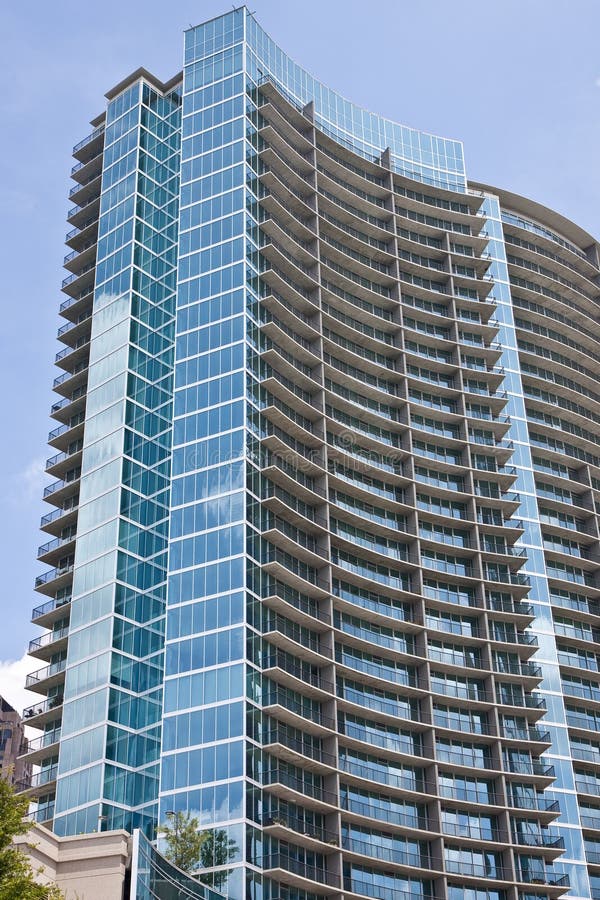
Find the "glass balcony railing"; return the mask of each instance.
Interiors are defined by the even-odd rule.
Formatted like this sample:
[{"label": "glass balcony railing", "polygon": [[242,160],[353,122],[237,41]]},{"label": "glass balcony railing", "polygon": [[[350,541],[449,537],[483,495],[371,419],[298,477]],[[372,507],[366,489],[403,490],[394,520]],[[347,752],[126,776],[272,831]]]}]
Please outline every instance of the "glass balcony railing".
[{"label": "glass balcony railing", "polygon": [[50,552],[66,545],[74,541],[75,539],[75,534],[73,534],[68,536],[54,539],[38,547],[38,558]]},{"label": "glass balcony railing", "polygon": [[280,784],[290,788],[298,793],[330,805],[337,806],[337,797],[335,793],[322,788],[319,784],[312,781],[304,780],[296,777],[284,769],[274,769],[262,773],[261,780],[264,787],[276,784]]},{"label": "glass balcony railing", "polygon": [[71,503],[67,503],[62,507],[58,508],[40,518],[40,527],[42,528],[70,512],[77,509],[78,505],[78,497],[72,498],[75,502]]},{"label": "glass balcony railing", "polygon": [[67,219],[71,219],[72,217],[89,208],[99,201],[100,197],[100,192],[94,196],[81,205],[76,205],[67,211]]},{"label": "glass balcony railing", "polygon": [[28,750],[29,753],[35,752],[42,750],[55,744],[60,740],[61,732],[61,728],[57,727],[49,731],[45,732],[39,737],[29,741]]},{"label": "glass balcony railing", "polygon": [[78,234],[82,232],[91,225],[96,223],[98,220],[96,216],[92,216],[87,220],[79,226],[72,229],[66,234],[65,239],[67,243]]},{"label": "glass balcony railing", "polygon": [[39,683],[65,671],[66,667],[66,659],[62,659],[45,667],[27,675],[26,678],[26,688]]},{"label": "glass balcony railing", "polygon": [[70,296],[61,303],[59,309],[60,313],[86,298],[87,297],[93,297],[94,285],[93,284],[85,286],[81,292],[74,296]]},{"label": "glass balcony railing", "polygon": [[35,581],[35,588],[42,586],[63,576],[69,574],[73,571],[73,563],[67,565],[49,570],[36,578]]},{"label": "glass balcony railing", "polygon": [[102,124],[95,129],[73,147],[73,154],[74,156],[77,152],[97,138],[103,133],[106,125]]},{"label": "glass balcony railing", "polygon": [[[70,188],[68,195],[69,199],[76,194],[85,187],[94,181],[98,179],[101,175],[101,170],[94,172],[94,174],[83,181],[77,183]],[[94,158],[96,159],[102,154],[97,154]],[[92,161],[88,160],[86,164]]]},{"label": "glass balcony railing", "polygon": [[512,759],[505,762],[505,769],[511,773],[546,777],[555,777],[555,772],[554,766],[546,764],[537,760],[518,760]]},{"label": "glass balcony railing", "polygon": [[61,284],[61,288],[64,288],[71,284],[78,279],[91,272],[95,269],[95,261],[76,272],[72,273],[64,279]]},{"label": "glass balcony railing", "polygon": [[58,769],[58,763],[48,768],[40,771],[31,775],[30,781],[28,786],[31,788],[38,788],[48,784],[56,780]]},{"label": "glass balcony railing", "polygon": [[558,874],[547,872],[540,872],[536,870],[526,871],[517,872],[517,879],[522,882],[530,884],[546,885],[554,887],[561,887],[568,888],[570,885],[570,880],[568,874]]},{"label": "glass balcony railing", "polygon": [[305,836],[337,847],[339,843],[339,837],[337,833],[320,825],[292,815],[275,813],[275,814],[263,817],[262,823],[263,827],[278,825],[288,828]]},{"label": "glass balcony railing", "polygon": [[559,802],[545,798],[541,795],[525,795],[521,796],[517,795],[508,795],[508,805],[515,809],[545,812],[558,813],[560,810]]},{"label": "glass balcony railing", "polygon": [[39,618],[71,602],[71,596],[67,596],[65,597],[55,597],[40,605],[34,608],[32,611],[31,617],[34,622]]},{"label": "glass balcony railing", "polygon": [[48,646],[68,636],[69,629],[68,625],[55,631],[51,631],[34,639],[29,642],[28,653],[31,654],[38,650]]},{"label": "glass balcony railing", "polygon": [[275,853],[268,856],[264,856],[258,861],[264,870],[282,869],[286,871],[299,876],[307,880],[336,887],[339,886],[339,877],[321,867],[317,867],[302,862],[283,853]]},{"label": "glass balcony railing", "polygon": [[62,694],[49,697],[44,701],[41,701],[23,710],[23,719],[27,719],[44,714],[53,710],[61,708],[63,701],[63,697]]},{"label": "glass balcony railing", "polygon": [[528,834],[524,833],[514,835],[514,843],[524,846],[540,848],[544,848],[561,850],[565,847],[564,839],[557,834],[546,832],[541,832],[536,834]]},{"label": "glass balcony railing", "polygon": [[39,807],[29,814],[29,818],[33,821],[40,823],[44,823],[53,820],[55,804],[53,802]]}]

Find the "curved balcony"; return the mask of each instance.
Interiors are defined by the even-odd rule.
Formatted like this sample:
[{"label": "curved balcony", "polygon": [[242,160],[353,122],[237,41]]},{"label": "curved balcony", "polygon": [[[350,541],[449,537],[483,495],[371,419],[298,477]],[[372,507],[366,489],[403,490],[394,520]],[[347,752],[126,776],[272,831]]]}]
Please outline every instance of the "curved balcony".
[{"label": "curved balcony", "polygon": [[303,863],[281,852],[262,857],[258,862],[262,867],[264,874],[281,883],[310,892],[326,893],[329,898],[333,889],[340,888],[340,877],[327,869]]},{"label": "curved balcony", "polygon": [[[320,608],[318,600],[307,594],[302,593],[299,589],[291,587],[285,583],[275,580],[263,590],[262,601],[265,607],[302,626],[312,629],[325,630],[330,623],[330,615]],[[328,583],[323,579],[323,585]]]},{"label": "curved balcony", "polygon": [[340,842],[339,835],[336,831],[317,825],[308,823],[303,819],[287,814],[277,814],[270,816],[264,816],[261,823],[265,832],[275,838],[317,852],[331,852],[333,847],[338,847]]},{"label": "curved balcony", "polygon": [[308,741],[293,739],[283,727],[279,726],[272,729],[262,736],[262,743],[263,749],[273,756],[305,770],[322,774],[333,773],[337,767],[337,756],[320,749],[316,749],[314,744]]},{"label": "curved balcony", "polygon": [[260,660],[261,669],[272,681],[317,700],[325,701],[335,693],[335,684],[319,671],[315,673],[309,671],[309,667],[292,663],[284,651],[272,653]]},{"label": "curved balcony", "polygon": [[334,732],[337,724],[332,717],[319,710],[309,709],[291,697],[288,691],[283,688],[270,688],[262,703],[262,710],[278,722],[299,729],[304,733],[322,736]]}]

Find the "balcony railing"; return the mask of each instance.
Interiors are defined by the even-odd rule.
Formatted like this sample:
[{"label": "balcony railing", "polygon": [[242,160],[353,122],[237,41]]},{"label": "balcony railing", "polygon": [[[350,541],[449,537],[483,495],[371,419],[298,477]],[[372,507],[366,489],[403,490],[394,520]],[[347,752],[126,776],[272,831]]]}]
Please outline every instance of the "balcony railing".
[{"label": "balcony railing", "polygon": [[30,641],[28,649],[29,655],[40,649],[58,641],[68,636],[69,629],[68,625],[56,631],[50,631]]},{"label": "balcony railing", "polygon": [[289,692],[285,688],[275,687],[269,689],[263,698],[262,703],[263,708],[278,705],[288,710],[294,714],[323,727],[334,730],[336,726],[335,719],[322,714],[320,710],[304,706],[302,703],[289,696]]},{"label": "balcony railing", "polygon": [[508,795],[508,805],[516,809],[538,811],[543,812],[558,813],[560,810],[559,802],[547,799],[540,795],[532,796],[524,796]]},{"label": "balcony railing", "polygon": [[84,288],[80,294],[74,296],[70,296],[61,303],[59,309],[60,313],[74,305],[87,297],[92,297],[94,290],[94,284]]},{"label": "balcony railing", "polygon": [[56,538],[38,547],[38,557],[42,556],[54,550],[64,546],[74,541],[75,539],[75,534],[66,537]]},{"label": "balcony railing", "polygon": [[[85,187],[91,183],[99,178],[101,174],[101,170],[98,170],[84,181],[79,182],[72,186],[69,191],[68,196],[69,199],[76,194]],[[97,154],[93,159],[97,159],[101,154]],[[91,162],[92,160],[87,161]]]},{"label": "balcony railing", "polygon": [[550,733],[534,726],[527,728],[518,726],[506,725],[500,725],[500,734],[509,739],[515,740],[530,741],[545,743],[550,743]]},{"label": "balcony railing", "polygon": [[60,707],[63,703],[63,695],[50,696],[45,700],[24,709],[23,712],[23,719],[27,719],[44,714]]},{"label": "balcony railing", "polygon": [[28,749],[28,753],[36,752],[42,750],[55,744],[60,740],[61,732],[61,727],[57,727],[49,731],[45,732],[39,737],[29,741]]},{"label": "balcony railing", "polygon": [[71,596],[65,597],[55,597],[36,607],[32,610],[31,619],[33,621],[67,604],[71,602]]},{"label": "balcony railing", "polygon": [[537,760],[513,760],[506,761],[505,766],[506,770],[515,774],[520,774],[547,777],[554,777],[555,773],[554,766],[545,764]]},{"label": "balcony railing", "polygon": [[557,834],[551,833],[541,832],[537,834],[516,834],[514,837],[514,842],[521,846],[536,847],[540,847],[552,849],[564,849],[565,845],[563,838]]},{"label": "balcony railing", "polygon": [[[350,836],[343,836],[342,843],[343,848],[366,857],[414,868],[441,870],[441,861],[433,859],[428,853],[411,852],[400,847],[389,847],[375,841],[371,842],[358,840]],[[487,877],[503,877],[497,874],[497,867],[494,874]],[[468,874],[468,872],[461,871],[461,874]],[[486,877],[482,871],[479,875]],[[453,871],[449,867],[447,871]]]},{"label": "balcony railing", "polygon": [[311,742],[296,739],[290,736],[284,728],[279,727],[271,730],[263,735],[261,739],[263,746],[279,743],[293,750],[306,757],[329,766],[335,767],[337,764],[337,757],[333,754],[323,751],[319,746],[315,747]]},{"label": "balcony railing", "polygon": [[263,818],[263,827],[278,825],[285,827],[311,838],[336,846],[339,844],[339,835],[334,831],[328,829],[320,825],[308,822],[303,819],[287,814],[277,814]]},{"label": "balcony railing", "polygon": [[435,896],[427,892],[423,892],[419,889],[418,895],[411,891],[406,891],[389,887],[388,884],[383,885],[378,883],[376,872],[374,881],[362,881],[352,876],[344,876],[344,890],[348,892],[379,900],[419,900],[435,900]]},{"label": "balcony railing", "polygon": [[31,778],[28,787],[33,788],[37,788],[48,784],[56,780],[58,769],[58,763],[48,768],[40,771],[31,775]]},{"label": "balcony railing", "polygon": [[[103,153],[103,150],[89,159],[83,162],[79,162],[74,165],[71,170],[71,176],[72,176],[85,166],[96,160],[100,159]],[[84,139],[85,143],[81,145],[76,145],[75,149],[79,149],[95,137],[99,135],[104,126],[93,132],[91,136],[88,136],[88,140]]]},{"label": "balcony railing", "polygon": [[556,887],[563,887],[568,888],[570,885],[570,880],[567,874],[562,875],[548,872],[542,873],[535,871],[522,871],[517,874],[517,879],[523,883],[545,885]]},{"label": "balcony railing", "polygon": [[66,667],[66,659],[64,659],[31,673],[26,676],[26,688],[52,677],[65,671]]},{"label": "balcony railing", "polygon": [[44,498],[53,494],[72,483],[80,479],[81,471],[78,467],[71,472],[67,473],[64,479],[60,479],[52,483],[45,488],[43,494]]},{"label": "balcony railing", "polygon": [[40,823],[48,822],[53,819],[55,806],[54,802],[45,804],[32,812],[28,814],[31,820]]},{"label": "balcony railing", "polygon": [[70,574],[73,570],[73,565],[72,563],[65,566],[56,568],[49,570],[36,578],[35,583],[35,588],[42,586],[63,576]]},{"label": "balcony railing", "polygon": [[[359,802],[350,797],[343,797],[340,804],[342,809],[382,822],[412,828],[426,830],[428,826],[424,816],[414,812],[403,812],[390,808],[388,803],[377,806],[373,804]],[[465,834],[460,830],[462,826],[456,824],[457,834]],[[475,836],[481,839],[481,828]],[[497,835],[490,839],[497,840]]]},{"label": "balcony railing", "polygon": [[74,154],[98,137],[103,133],[106,125],[102,124],[84,138],[73,147],[73,154]]},{"label": "balcony railing", "polygon": [[307,667],[291,662],[286,653],[280,651],[265,656],[260,660],[260,664],[263,670],[275,668],[279,668],[306,684],[308,684],[329,693],[334,693],[334,684],[322,676],[320,672],[314,673],[307,671]]},{"label": "balcony railing", "polygon": [[264,856],[260,862],[263,870],[281,869],[304,878],[308,880],[335,887],[339,886],[339,877],[321,867],[317,867],[303,863],[282,853],[276,853],[268,856]]},{"label": "balcony railing", "polygon": [[94,261],[80,270],[71,274],[64,279],[61,284],[61,287],[64,288],[85,275],[92,271],[95,267],[96,263]]}]

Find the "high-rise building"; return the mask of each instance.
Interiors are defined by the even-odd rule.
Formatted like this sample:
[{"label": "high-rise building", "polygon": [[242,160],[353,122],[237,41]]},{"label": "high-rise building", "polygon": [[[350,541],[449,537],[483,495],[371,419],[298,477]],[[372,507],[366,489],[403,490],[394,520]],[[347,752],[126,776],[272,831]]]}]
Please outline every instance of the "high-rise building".
[{"label": "high-rise building", "polygon": [[62,835],[114,828],[140,828],[150,839],[168,816],[188,809],[208,832],[201,861],[204,879],[236,900],[378,897],[382,900],[544,900],[600,897],[600,544],[599,244],[560,214],[509,191],[467,181],[461,143],[412,130],[359,108],[315,80],[276,46],[244,7],[185,32],[185,71],[165,84],[141,68],[112,89],[91,134],[75,146],[62,318],[50,460],[42,559],[52,567],[35,584],[45,598],[32,620],[47,629],[31,648],[45,666],[27,679],[43,699],[25,714],[41,732],[26,758],[36,765],[37,818]]}]

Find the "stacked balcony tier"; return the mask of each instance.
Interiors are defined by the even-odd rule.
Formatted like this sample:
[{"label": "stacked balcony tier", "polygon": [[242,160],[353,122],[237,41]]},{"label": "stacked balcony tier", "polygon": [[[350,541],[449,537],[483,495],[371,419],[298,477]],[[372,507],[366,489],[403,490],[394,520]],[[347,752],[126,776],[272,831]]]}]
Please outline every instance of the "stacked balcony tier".
[{"label": "stacked balcony tier", "polygon": [[40,667],[27,676],[26,687],[40,696],[40,700],[23,711],[27,725],[39,730],[41,734],[30,741],[25,759],[36,767],[27,793],[38,805],[33,814],[36,820],[51,826],[54,813],[54,803],[67,651],[84,428],[99,211],[99,202],[105,128],[100,122],[93,132],[72,150],[75,161],[71,174],[74,184],[69,193],[69,201],[78,204],[69,210],[68,219],[72,227],[65,239],[70,251],[63,261],[67,274],[61,286],[65,297],[58,310],[65,323],[59,328],[57,337],[63,347],[57,352],[55,361],[59,371],[52,386],[58,398],[49,413],[58,424],[50,431],[48,442],[53,452],[46,462],[46,473],[54,479],[44,491],[44,499],[53,509],[41,518],[40,528],[48,539],[38,548],[38,559],[50,567],[35,579],[35,588],[44,598],[44,602],[32,611],[32,621],[46,630],[30,642],[29,654],[40,661]]},{"label": "stacked balcony tier", "polygon": [[256,705],[250,715],[250,815],[265,831],[260,867],[283,890],[304,889],[312,896],[400,896],[412,878],[428,896],[446,897],[454,885],[486,886],[552,898],[565,891],[568,879],[552,869],[564,843],[551,827],[559,806],[545,795],[555,776],[541,756],[551,743],[543,722],[545,704],[536,691],[540,681],[527,578],[520,572],[525,554],[514,544],[521,533],[506,405],[481,195],[427,188],[393,172],[383,158],[369,162],[338,144],[266,79],[259,90],[254,191],[260,285],[249,387],[254,448],[249,466],[249,518],[256,562],[251,578],[249,658],[256,668]]}]

